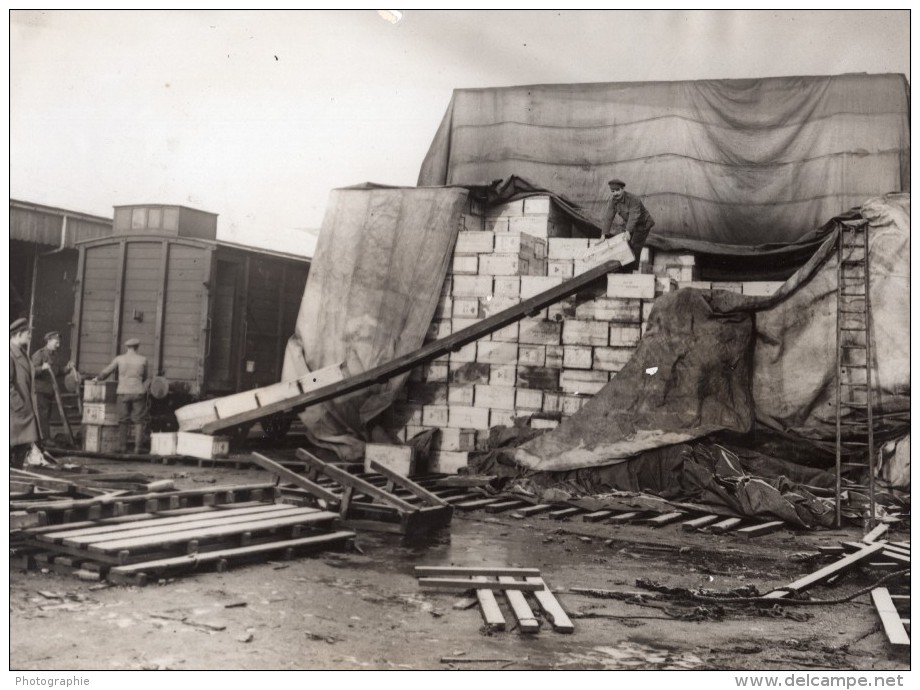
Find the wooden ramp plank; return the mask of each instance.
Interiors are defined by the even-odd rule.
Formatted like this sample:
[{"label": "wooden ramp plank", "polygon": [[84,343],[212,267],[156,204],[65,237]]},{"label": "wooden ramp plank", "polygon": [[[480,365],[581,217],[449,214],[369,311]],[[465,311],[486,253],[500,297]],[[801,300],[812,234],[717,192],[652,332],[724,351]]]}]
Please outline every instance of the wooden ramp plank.
[{"label": "wooden ramp plank", "polygon": [[[503,631],[506,627],[506,623],[496,598],[494,592],[487,589],[477,588],[475,594],[480,606],[480,610],[485,623],[489,630],[498,631]],[[485,576],[473,577],[474,585],[487,581]]]},{"label": "wooden ramp plank", "polygon": [[326,463],[302,448],[297,448],[296,453],[297,457],[305,461],[315,469],[320,471],[345,487],[351,487],[354,491],[359,492],[405,512],[411,512],[419,508],[414,506],[360,477],[351,474],[330,463]]},{"label": "wooden ramp plank", "polygon": [[889,528],[887,524],[881,523],[868,532],[862,539],[863,542],[870,543],[880,540],[887,534]]},{"label": "wooden ramp plank", "polygon": [[324,511],[302,511],[304,512],[277,519],[245,522],[220,526],[211,526],[205,529],[192,529],[170,533],[169,534],[119,540],[88,545],[88,549],[94,552],[107,553],[158,546],[164,547],[194,540],[203,540],[240,534],[255,530],[262,531],[298,525],[330,521],[338,517],[335,513]]},{"label": "wooden ramp plank", "polygon": [[873,602],[880,618],[889,641],[893,646],[910,646],[910,638],[890,596],[888,589],[883,587],[872,589],[871,595]]},{"label": "wooden ramp plank", "polygon": [[159,573],[173,568],[192,567],[221,560],[307,547],[319,546],[343,541],[354,537],[355,533],[348,530],[342,530],[325,534],[254,545],[186,555],[126,565],[113,566],[110,570],[110,575],[134,575],[140,573]]},{"label": "wooden ramp plank", "polygon": [[573,633],[575,628],[573,624],[550,589],[546,586],[544,581],[539,577],[526,577],[524,581],[543,584],[543,589],[533,591],[534,596],[537,600],[546,616],[551,623],[555,631],[561,633]]},{"label": "wooden ramp plank", "polygon": [[409,492],[430,505],[437,505],[444,506],[448,504],[442,499],[415,482],[394,472],[373,460],[370,464],[372,470],[384,476],[395,485]]},{"label": "wooden ramp plank", "polygon": [[[523,634],[535,634],[539,632],[540,627],[540,623],[534,615],[529,605],[523,592],[506,588],[504,593],[518,622],[520,632]],[[511,585],[520,582],[509,576],[499,576],[499,582],[505,585]]]},{"label": "wooden ramp plank", "polygon": [[695,531],[714,523],[722,519],[720,515],[705,515],[700,517],[689,520],[685,522],[681,525],[683,531]]},{"label": "wooden ramp plank", "polygon": [[472,510],[485,507],[497,503],[501,501],[501,499],[493,498],[483,498],[475,500],[455,503],[455,507],[464,510]]},{"label": "wooden ramp plank", "polygon": [[301,475],[283,466],[269,458],[258,453],[253,453],[252,456],[254,463],[283,479],[306,491],[330,504],[336,504],[340,502],[340,497],[325,488]]},{"label": "wooden ramp plank", "polygon": [[257,410],[243,412],[204,425],[201,430],[206,434],[213,434],[223,429],[254,421],[281,412],[302,409],[382,382],[414,368],[418,365],[454,351],[489,334],[533,314],[574,294],[595,281],[621,268],[620,262],[615,260],[606,262],[539,294],[436,341],[427,344],[419,349],[339,382],[290,398],[263,406]]},{"label": "wooden ramp plank", "polygon": [[100,546],[108,542],[152,536],[167,536],[176,532],[192,530],[203,530],[213,527],[243,523],[250,523],[263,520],[272,520],[293,515],[301,515],[305,509],[295,506],[287,506],[280,504],[279,509],[254,513],[248,512],[227,516],[210,514],[204,519],[198,521],[161,525],[159,520],[140,522],[136,528],[100,534],[94,534],[71,537],[65,535],[61,542],[70,546],[81,548],[91,544]]},{"label": "wooden ramp plank", "polygon": [[478,577],[474,579],[456,578],[431,578],[423,577],[418,580],[420,586],[432,588],[460,589],[464,590],[475,589],[489,589],[495,591],[507,589],[512,589],[520,591],[538,591],[542,586],[538,584],[521,581],[515,581],[511,583],[503,583],[483,577]]},{"label": "wooden ramp plank", "polygon": [[540,569],[496,566],[492,567],[487,566],[477,567],[431,566],[417,566],[414,571],[416,577],[467,576],[489,576],[540,577]]}]

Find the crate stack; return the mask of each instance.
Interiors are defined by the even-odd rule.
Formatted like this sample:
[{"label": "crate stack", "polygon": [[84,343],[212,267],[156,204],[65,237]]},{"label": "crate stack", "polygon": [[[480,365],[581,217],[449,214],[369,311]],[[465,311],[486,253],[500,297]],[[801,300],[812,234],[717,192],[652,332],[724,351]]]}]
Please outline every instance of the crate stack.
[{"label": "crate stack", "polygon": [[82,422],[84,451],[110,453],[119,451],[119,436],[118,415],[116,401],[117,382],[100,381],[102,382],[85,381],[84,385],[83,400],[83,413]]},{"label": "crate stack", "polygon": [[[490,427],[513,424],[515,418],[529,417],[530,427],[551,429],[576,412],[628,362],[644,333],[654,300],[663,293],[683,287],[711,288],[712,284],[699,282],[694,255],[644,250],[634,273],[609,274],[605,285],[595,286],[495,332],[414,370],[395,409],[403,441],[433,427],[441,430],[429,471],[453,472],[467,464],[468,453],[485,444]],[[597,265],[584,257],[601,241],[587,236],[597,231],[582,227],[559,210],[549,197],[533,197],[485,209],[473,202],[463,215],[452,262],[425,342],[438,340],[549,289]]]}]

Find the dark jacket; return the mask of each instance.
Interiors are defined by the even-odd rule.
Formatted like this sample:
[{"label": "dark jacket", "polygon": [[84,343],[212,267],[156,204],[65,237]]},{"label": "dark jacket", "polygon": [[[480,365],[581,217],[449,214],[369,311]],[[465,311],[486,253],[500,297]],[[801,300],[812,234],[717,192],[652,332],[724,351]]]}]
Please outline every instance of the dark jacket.
[{"label": "dark jacket", "polygon": [[32,366],[26,351],[11,345],[10,350],[10,436],[9,443],[10,447],[33,443],[39,441],[39,430],[32,398]]},{"label": "dark jacket", "polygon": [[[36,351],[32,355],[31,360],[35,373],[35,393],[53,396],[54,391],[51,379],[52,376],[59,377],[64,374],[64,369],[59,363],[57,357],[57,352],[53,352],[44,347]],[[42,370],[42,364],[47,363],[52,367],[50,371]]]},{"label": "dark jacket", "polygon": [[[619,200],[609,199],[604,211],[602,229],[605,235],[610,236],[619,234],[624,231],[630,233],[630,245],[635,249],[643,246],[651,229],[654,225],[654,221],[638,196],[625,192]],[[614,226],[614,219],[617,214],[623,219],[625,226]]]}]

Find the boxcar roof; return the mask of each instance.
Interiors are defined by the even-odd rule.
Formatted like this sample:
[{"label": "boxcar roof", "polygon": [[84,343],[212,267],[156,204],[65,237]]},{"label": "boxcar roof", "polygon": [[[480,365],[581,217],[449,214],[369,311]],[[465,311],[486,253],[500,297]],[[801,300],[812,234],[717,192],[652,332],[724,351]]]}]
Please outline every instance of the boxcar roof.
[{"label": "boxcar roof", "polygon": [[85,240],[75,243],[79,246],[87,245],[101,245],[120,242],[124,240],[133,241],[166,241],[203,247],[211,247],[228,249],[257,254],[306,263],[310,264],[313,258],[295,254],[219,240],[215,241],[197,238],[167,236],[151,234],[145,235],[129,234],[131,235],[116,235],[108,237]]}]

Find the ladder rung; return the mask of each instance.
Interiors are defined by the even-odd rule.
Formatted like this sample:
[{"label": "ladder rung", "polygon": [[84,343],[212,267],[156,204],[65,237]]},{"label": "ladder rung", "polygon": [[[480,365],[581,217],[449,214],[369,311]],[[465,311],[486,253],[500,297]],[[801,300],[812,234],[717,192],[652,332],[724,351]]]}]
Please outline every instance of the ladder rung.
[{"label": "ladder rung", "polygon": [[866,331],[866,327],[841,327],[840,330],[843,331]]},{"label": "ladder rung", "polygon": [[866,388],[868,384],[864,383],[858,383],[840,382],[840,386],[844,386],[856,388]]},{"label": "ladder rung", "polygon": [[868,408],[868,403],[863,402],[847,401],[842,401],[839,403],[843,406],[858,408]]},{"label": "ladder rung", "polygon": [[866,345],[841,345],[840,347],[843,349],[866,349]]},{"label": "ladder rung", "polygon": [[840,308],[839,313],[844,314],[854,314],[863,315],[866,313],[865,310],[849,310],[841,309]]}]

